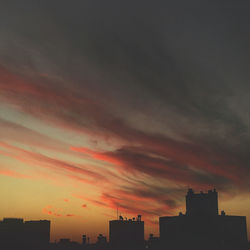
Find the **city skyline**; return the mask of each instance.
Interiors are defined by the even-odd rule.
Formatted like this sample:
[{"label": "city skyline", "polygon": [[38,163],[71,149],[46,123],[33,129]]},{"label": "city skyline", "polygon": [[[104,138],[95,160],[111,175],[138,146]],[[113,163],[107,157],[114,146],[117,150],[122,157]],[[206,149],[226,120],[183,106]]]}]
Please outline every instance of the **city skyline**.
[{"label": "city skyline", "polygon": [[249,43],[250,3],[240,0],[221,3],[193,0],[161,1],[143,1],[135,0],[119,1],[87,0],[70,2],[66,0],[40,1],[20,0],[4,1],[0,3],[1,22],[0,27],[0,194],[1,200],[0,217],[20,217],[26,220],[42,219],[51,220],[51,240],[68,237],[79,242],[83,233],[95,239],[99,233],[106,235],[108,221],[117,218],[117,211],[125,217],[132,217],[136,214],[142,215],[145,222],[145,234],[158,234],[158,218],[162,216],[172,216],[184,210],[184,196],[187,189],[191,187],[198,191],[217,188],[220,200],[219,211],[224,210],[229,214],[246,216],[250,227],[250,159],[249,155],[250,139],[250,127],[249,110],[250,102]]},{"label": "city skyline", "polygon": [[0,223],[0,246],[6,249],[15,250],[18,248],[33,249],[34,247],[42,250],[45,249],[76,249],[115,250],[137,250],[150,249],[159,250],[169,248],[176,250],[180,250],[184,248],[191,249],[237,249],[248,250],[250,245],[247,234],[247,225],[245,216],[228,215],[225,211],[218,212],[218,193],[216,189],[197,192],[190,187],[185,195],[186,203],[185,213],[181,212],[177,215],[171,216],[164,216],[159,218],[159,235],[155,236],[152,234],[145,238],[144,223],[141,215],[131,218],[127,218],[117,214],[117,218],[109,221],[109,231],[107,236],[99,234],[95,241],[85,234],[82,235],[81,242],[77,242],[73,241],[69,238],[65,238],[52,242],[50,238],[50,230],[51,222],[47,220],[25,221],[20,218],[4,218]]},{"label": "city skyline", "polygon": [[[186,197],[186,205],[185,211],[183,210],[178,212],[179,215],[176,214],[172,216],[174,218],[180,218],[185,215],[192,218],[194,216],[202,216],[206,215],[214,217],[215,216],[219,216],[223,217],[228,216],[228,211],[223,210],[219,211],[218,194],[215,188],[212,190],[208,190],[208,192],[201,191],[197,193],[192,189],[189,188]],[[82,243],[83,236],[85,236],[86,245],[88,243],[94,244],[98,242],[100,236],[106,238],[110,241],[110,236],[109,238],[111,228],[108,229],[107,224],[106,226],[105,235],[102,230],[102,232],[96,232],[92,234],[87,235],[86,232],[78,232],[78,238],[72,237],[72,236],[70,231],[67,231],[65,235],[56,238],[52,237],[55,232],[51,231],[51,227],[53,224],[50,220],[44,220],[39,219],[27,221],[22,218],[5,217],[0,223],[6,221],[15,221],[23,223],[28,225],[34,223],[49,223],[49,234],[48,238],[50,243],[61,243],[59,242],[67,240],[74,242]],[[160,228],[161,220],[167,219],[172,217],[170,216],[166,216],[164,217],[159,217],[157,222],[158,226],[158,230],[148,231],[144,231],[144,221],[142,221],[143,225],[143,236],[146,241],[146,239],[150,240],[150,237],[160,237]],[[128,217],[121,214],[117,208],[116,218],[109,220],[109,225],[112,221],[127,222],[141,222],[141,215],[137,215],[137,217]],[[245,218],[246,228],[246,236],[248,239],[247,221],[245,216],[233,214],[231,217]],[[117,232],[117,230],[114,226],[113,232]],[[169,238],[164,236],[164,240]],[[171,230],[172,234],[175,232]],[[120,239],[118,242],[122,242]],[[124,236],[126,239],[126,234]],[[72,238],[68,237],[70,235]],[[237,224],[234,226],[237,227]],[[68,215],[65,216],[68,217]]]}]

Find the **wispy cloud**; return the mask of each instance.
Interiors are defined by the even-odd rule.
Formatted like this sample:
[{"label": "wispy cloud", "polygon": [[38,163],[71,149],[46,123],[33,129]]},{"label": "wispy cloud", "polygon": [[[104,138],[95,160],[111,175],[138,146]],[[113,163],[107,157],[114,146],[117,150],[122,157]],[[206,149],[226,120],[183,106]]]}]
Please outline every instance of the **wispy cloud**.
[{"label": "wispy cloud", "polygon": [[[13,2],[16,4],[1,3],[0,13],[6,28],[0,30],[0,104],[8,105],[8,111],[0,115],[0,157],[4,159],[0,174],[9,177],[29,179],[33,172],[37,172],[41,178],[52,178],[55,173],[58,180],[68,178],[74,187],[79,185],[93,189],[95,193],[75,190],[78,196],[83,198],[86,205],[120,210],[130,214],[137,212],[145,215],[148,221],[155,222],[149,216],[157,216],[167,211],[171,214],[181,207],[183,195],[187,187],[202,189],[217,187],[221,192],[230,194],[232,190],[249,194],[250,161],[248,149],[250,145],[249,92],[249,35],[246,31],[250,20],[246,4],[230,1],[226,5],[219,3],[198,4],[194,1],[179,0],[175,3],[163,2],[155,4],[145,2],[142,10],[140,1],[106,2],[79,1],[71,6],[66,0],[52,2],[44,0],[41,4]],[[40,131],[24,125],[29,121],[43,124],[52,129]],[[62,212],[55,211],[48,207],[45,212],[62,217]],[[32,173],[22,172],[22,166],[28,165]],[[16,114],[13,120],[8,116],[11,111]],[[21,163],[18,169],[13,168],[14,163]],[[49,176],[41,175],[45,168]],[[59,133],[55,137],[53,128]]]},{"label": "wispy cloud", "polygon": [[32,176],[26,175],[18,172],[14,170],[10,170],[7,168],[3,169],[1,165],[0,170],[0,175],[2,175],[15,178],[28,179],[34,178]]}]

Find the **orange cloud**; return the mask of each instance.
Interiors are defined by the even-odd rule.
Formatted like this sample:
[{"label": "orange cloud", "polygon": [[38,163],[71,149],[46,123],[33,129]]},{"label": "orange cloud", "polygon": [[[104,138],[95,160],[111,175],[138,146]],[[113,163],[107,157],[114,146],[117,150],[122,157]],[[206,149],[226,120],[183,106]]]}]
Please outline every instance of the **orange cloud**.
[{"label": "orange cloud", "polygon": [[[187,185],[191,185],[191,184],[195,187],[205,187],[205,188],[209,185],[219,185],[223,184],[223,177],[225,182],[227,178],[237,183],[239,181],[239,177],[234,175],[233,177],[231,173],[224,174],[224,170],[222,171],[214,171],[207,167],[206,166],[210,165],[206,163],[202,165],[200,160],[201,167],[205,166],[205,168],[203,172],[198,171],[194,168],[190,168],[181,158],[172,159],[169,155],[164,155],[160,152],[154,152],[154,155],[151,154],[151,151],[146,148],[142,147],[125,147],[114,151],[104,152],[94,152],[93,150],[89,150],[85,148],[81,148],[71,147],[71,151],[72,150],[79,152],[83,152],[87,154],[95,159],[113,164],[116,169],[122,173],[126,171],[133,174],[138,173],[144,173],[148,175],[160,178],[164,178]],[[186,160],[192,165],[197,166],[195,161],[190,161]]]},{"label": "orange cloud", "polygon": [[[238,157],[226,152],[218,152],[212,148],[208,148],[201,144],[189,143],[174,140],[162,135],[152,134],[141,131],[130,126],[124,121],[118,118],[90,99],[72,92],[57,88],[53,85],[43,85],[39,83],[35,83],[16,74],[14,74],[2,67],[0,70],[0,87],[2,96],[9,102],[13,103],[24,111],[37,117],[53,123],[54,125],[69,129],[75,129],[80,133],[86,133],[92,136],[95,134],[103,138],[110,136],[131,145],[140,145],[136,147],[129,147],[130,153],[135,150],[136,155],[138,149],[143,151],[143,155],[148,154],[154,154],[176,163],[179,167],[174,168],[170,167],[164,169],[159,162],[154,161],[152,167],[144,167],[140,165],[142,161],[137,164],[134,159],[128,158],[128,155],[124,155],[124,147],[119,149],[114,152],[96,152],[90,149],[71,147],[72,151],[76,151],[84,153],[94,159],[109,163],[116,166],[122,166],[125,170],[134,171],[142,171],[147,174],[157,173],[166,177],[174,179],[174,175],[178,176],[176,181],[185,182],[192,181],[192,172],[190,177],[190,166],[207,172],[214,176],[220,176],[231,181],[233,185],[241,186],[245,183],[245,176],[249,176],[249,172],[245,163]],[[29,103],[22,102],[23,98],[29,100]],[[241,175],[240,173],[248,173]],[[126,146],[125,151],[128,151]]]},{"label": "orange cloud", "polygon": [[27,179],[31,179],[32,177],[28,175],[25,175],[15,171],[6,169],[5,170],[1,169],[0,170],[0,175],[2,175],[16,178]]},{"label": "orange cloud", "polygon": [[[158,188],[151,193],[147,190],[154,187],[147,182],[148,178],[152,182],[156,180],[163,183],[159,184],[163,189],[165,181],[173,182],[184,189],[188,186],[205,189],[212,185],[224,190],[233,186],[242,190],[248,190],[248,181],[250,174],[247,161],[233,152],[218,150],[199,141],[190,139],[189,142],[178,141],[161,134],[148,133],[133,127],[124,120],[109,111],[95,101],[91,100],[84,95],[67,89],[59,88],[52,84],[46,85],[26,79],[3,68],[0,68],[0,84],[1,98],[8,103],[13,104],[18,109],[55,126],[82,134],[105,141],[111,138],[119,142],[113,150],[108,151],[102,150],[98,151],[91,148],[71,146],[64,144],[71,152],[78,153],[97,161],[106,167],[98,168],[94,166],[77,164],[73,162],[64,161],[26,150],[2,142],[0,146],[2,149],[0,153],[26,163],[44,168],[48,168],[69,178],[98,187],[101,195],[87,200],[98,206],[104,206],[114,209],[118,205],[126,211],[132,211],[131,200],[136,200],[137,204],[135,210],[143,212],[143,202],[150,201],[154,202],[157,206],[148,208],[151,213],[158,214],[159,210],[163,208],[176,209],[173,198],[160,194]],[[66,149],[58,147],[58,142],[53,142],[53,147],[58,151]],[[34,145],[34,138],[41,138],[35,134],[30,145]],[[41,140],[41,144],[46,148],[45,140]],[[3,126],[8,127],[9,125],[2,121]],[[22,131],[29,132],[22,128],[18,128]],[[174,194],[180,194],[173,189]],[[113,193],[112,197],[106,194]],[[105,195],[103,191],[105,186]]]},{"label": "orange cloud", "polygon": [[62,209],[58,209],[53,207],[54,206],[49,205],[48,206],[42,209],[42,211],[43,213],[57,217],[61,217],[62,215],[61,213]]},{"label": "orange cloud", "polygon": [[[19,148],[3,142],[0,142],[0,147],[1,147],[10,151],[9,152],[1,151],[0,152],[0,153],[26,163],[35,164],[38,166],[44,167],[52,169],[56,171],[60,171],[66,176],[77,179],[77,180],[89,183],[93,183],[94,180],[97,181],[101,180],[105,182],[107,178],[103,175],[94,171],[89,170],[86,166],[78,164],[71,163],[52,158],[44,155]],[[75,175],[72,175],[72,173],[82,175],[83,177]]]},{"label": "orange cloud", "polygon": [[62,209],[56,208],[51,205],[50,205],[46,206],[46,207],[42,209],[43,213],[57,217],[73,217],[77,215],[70,213],[68,213],[64,214]]}]

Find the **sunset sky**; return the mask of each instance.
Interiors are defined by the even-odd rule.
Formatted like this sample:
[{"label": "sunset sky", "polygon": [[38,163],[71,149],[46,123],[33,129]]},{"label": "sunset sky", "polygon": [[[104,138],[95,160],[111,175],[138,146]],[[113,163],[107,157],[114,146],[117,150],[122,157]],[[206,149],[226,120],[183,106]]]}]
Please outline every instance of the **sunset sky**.
[{"label": "sunset sky", "polygon": [[108,234],[108,221],[117,217],[117,208],[122,215],[129,218],[141,214],[145,224],[145,238],[151,232],[158,234],[158,216],[178,214],[185,211],[185,193],[190,186],[197,191],[215,188],[219,191],[219,210],[225,210],[227,214],[246,215],[250,232],[250,25],[250,2],[229,0],[220,5],[218,1],[178,0],[174,1],[106,0],[48,0],[38,1],[18,0],[6,1],[0,2],[0,122],[0,220],[4,217],[20,217],[26,219],[51,219],[51,240],[65,237],[80,241],[82,234],[87,234],[94,242],[98,233]]}]

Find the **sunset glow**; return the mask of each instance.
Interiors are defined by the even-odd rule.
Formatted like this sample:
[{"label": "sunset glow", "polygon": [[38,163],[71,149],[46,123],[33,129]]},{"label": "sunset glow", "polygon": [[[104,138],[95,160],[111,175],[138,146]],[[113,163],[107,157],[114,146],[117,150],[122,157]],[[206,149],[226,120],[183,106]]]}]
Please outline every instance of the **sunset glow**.
[{"label": "sunset glow", "polygon": [[248,11],[229,7],[225,10],[211,6],[200,7],[170,5],[162,7],[145,3],[145,9],[141,11],[139,1],[125,1],[118,7],[114,0],[112,5],[99,1],[99,8],[91,1],[78,1],[74,4],[67,1],[45,1],[37,6],[33,3],[26,4],[16,0],[16,5],[2,4],[0,11],[5,23],[1,26],[0,61],[0,166],[1,200],[0,217],[18,217],[26,219],[51,219],[51,241],[65,237],[80,241],[82,234],[86,234],[94,241],[99,233],[108,235],[108,221],[117,217],[117,212],[131,219],[140,213],[145,223],[145,237],[150,233],[159,234],[158,224],[159,216],[177,214],[185,208],[185,193],[190,186],[196,191],[216,188],[219,193],[219,209],[235,215],[246,215],[250,227],[250,175],[249,144],[250,138],[249,101],[249,33],[247,24],[250,20]]}]

